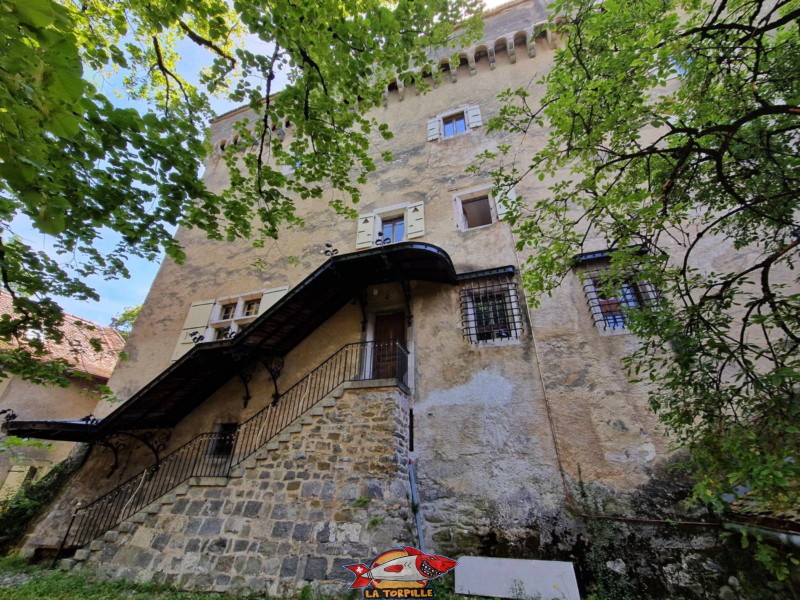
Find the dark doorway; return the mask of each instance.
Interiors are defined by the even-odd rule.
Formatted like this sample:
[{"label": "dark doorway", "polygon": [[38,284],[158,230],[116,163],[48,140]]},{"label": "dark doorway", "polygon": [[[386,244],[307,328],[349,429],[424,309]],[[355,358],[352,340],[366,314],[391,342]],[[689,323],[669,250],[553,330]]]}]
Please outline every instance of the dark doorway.
[{"label": "dark doorway", "polygon": [[403,375],[399,372],[399,351],[397,342],[405,349],[406,341],[405,314],[401,312],[375,315],[373,378],[381,378],[400,377]]}]

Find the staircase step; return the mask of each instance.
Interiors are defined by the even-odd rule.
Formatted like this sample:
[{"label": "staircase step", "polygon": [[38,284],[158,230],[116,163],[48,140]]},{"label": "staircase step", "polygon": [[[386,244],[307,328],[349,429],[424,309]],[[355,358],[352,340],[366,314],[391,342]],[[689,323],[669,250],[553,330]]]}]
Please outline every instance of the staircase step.
[{"label": "staircase step", "polygon": [[188,482],[190,485],[198,487],[218,487],[227,485],[228,479],[227,477],[219,477],[202,476],[198,477],[191,477]]},{"label": "staircase step", "polygon": [[[263,459],[271,462],[267,452],[279,450],[282,443],[298,447],[297,436],[302,434],[304,426],[314,425],[317,418],[326,415],[326,409],[334,408],[348,387],[347,383],[330,388],[336,381],[325,381],[319,377],[328,377],[329,370],[318,370],[340,355],[335,353],[295,385],[302,393],[302,399],[296,397],[295,403],[285,409],[281,404],[278,409],[270,406],[245,428],[240,429],[236,444],[242,443],[241,453],[247,452],[249,456],[244,462],[231,469],[227,476],[217,477],[196,476],[184,479],[188,473],[204,470],[194,468],[200,465],[207,454],[208,443],[207,434],[202,435],[189,442],[188,449],[181,449],[175,452],[192,452],[196,463],[189,465],[188,471],[172,472],[172,465],[178,464],[182,470],[184,456],[180,456],[178,461],[162,461],[165,480],[156,479],[161,482],[185,479],[183,483],[170,490],[165,488],[164,495],[144,507],[139,504],[142,500],[151,498],[150,494],[156,490],[147,487],[151,478],[140,473],[136,482],[117,489],[131,497],[123,507],[117,506],[105,499],[105,506],[113,512],[107,520],[115,529],[102,532],[103,523],[90,524],[82,534],[103,537],[92,542],[89,548],[94,551],[102,549],[106,543],[114,543],[120,532],[126,534],[136,530],[151,515],[158,514],[164,506],[176,504],[179,498],[186,496],[192,487],[215,487],[226,486],[232,477],[253,477],[253,471]],[[271,421],[276,417],[291,415],[302,406],[307,406],[306,401],[312,402],[312,406],[289,423]],[[115,523],[127,510],[138,511],[124,521]],[[265,442],[261,436],[267,435],[277,427],[284,427]],[[310,398],[305,395],[313,387],[321,394]],[[62,562],[62,568],[72,568],[73,562]],[[138,485],[136,494],[131,494],[131,485]],[[318,385],[325,385],[327,391],[319,389]],[[350,345],[342,349],[351,352]],[[142,495],[138,495],[138,490],[143,487]],[[286,396],[287,400],[293,397],[293,393]],[[155,473],[149,469],[143,473]],[[225,465],[219,464],[221,472]],[[347,375],[342,373],[342,380]]]}]

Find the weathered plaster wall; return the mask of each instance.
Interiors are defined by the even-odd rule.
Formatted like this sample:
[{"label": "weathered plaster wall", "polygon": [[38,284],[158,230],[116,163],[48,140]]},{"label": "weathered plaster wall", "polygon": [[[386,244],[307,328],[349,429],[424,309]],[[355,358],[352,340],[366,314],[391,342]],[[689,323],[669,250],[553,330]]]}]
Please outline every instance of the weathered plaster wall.
[{"label": "weathered plaster wall", "polygon": [[[647,409],[645,393],[626,384],[618,360],[635,342],[629,336],[601,337],[593,325],[576,283],[564,286],[557,296],[532,313],[518,344],[476,347],[462,336],[457,288],[416,284],[411,288],[414,325],[407,330],[415,373],[413,381],[421,491],[428,516],[456,511],[459,516],[429,528],[429,540],[444,544],[473,522],[479,528],[488,523],[522,523],[558,509],[560,484],[545,399],[549,400],[568,475],[576,479],[579,466],[586,478],[626,491],[645,481],[647,472],[667,446]],[[359,214],[406,202],[424,202],[426,231],[419,241],[433,243],[448,252],[458,272],[518,264],[511,228],[503,222],[468,231],[457,230],[454,196],[461,191],[492,183],[484,173],[466,174],[476,154],[504,143],[518,144],[517,154],[523,161],[546,142],[547,131],[536,129],[522,139],[502,134],[486,135],[486,125],[450,139],[426,142],[426,118],[464,104],[479,104],[484,123],[499,111],[498,91],[526,86],[534,106],[545,90],[535,81],[551,67],[553,53],[545,35],[532,44],[533,58],[524,45],[494,47],[495,40],[514,40],[522,24],[543,21],[545,13],[540,1],[511,5],[488,21],[484,42],[472,48],[496,49],[494,70],[485,56],[476,63],[474,76],[466,65],[458,68],[455,82],[448,76],[424,96],[412,86],[389,93],[386,104],[371,113],[394,132],[393,140],[376,140],[375,152],[391,151],[394,160],[382,163],[363,188]],[[169,359],[191,302],[284,285],[295,286],[327,258],[320,253],[328,241],[342,253],[355,251],[356,222],[338,217],[323,203],[300,202],[297,207],[306,227],[285,229],[275,244],[256,251],[244,243],[210,242],[199,231],[179,230],[178,239],[187,247],[187,261],[181,266],[164,262],[128,343],[130,360],[117,368],[110,385],[122,399],[129,397],[170,364]],[[348,305],[290,354],[280,383],[283,390],[345,343],[362,339],[360,308]],[[171,448],[220,421],[246,419],[251,409],[241,410],[242,384],[235,380],[227,384],[172,432]],[[209,158],[204,178],[211,189],[222,189],[228,181],[223,159],[217,153]],[[367,294],[369,314],[404,303],[396,288]],[[245,109],[218,120],[212,128],[211,145],[233,139],[233,123],[249,114]],[[517,194],[526,200],[547,192],[534,176],[517,185]],[[263,370],[257,371],[251,385],[255,398],[269,398],[272,386]],[[460,496],[466,499],[457,507],[451,499]],[[253,266],[261,258],[267,266]]]},{"label": "weathered plaster wall", "polygon": [[340,591],[351,576],[341,565],[366,560],[397,543],[413,544],[412,513],[408,492],[407,459],[407,397],[396,388],[345,389],[339,398],[331,397],[301,418],[291,432],[241,465],[230,480],[205,479],[183,485],[79,552],[64,566],[71,566],[76,562],[110,577],[173,583],[185,588],[202,590],[264,592],[271,595],[286,594],[312,580],[323,589]]},{"label": "weathered plaster wall", "polygon": [[[464,66],[456,84],[447,78],[428,94],[418,95],[414,87],[406,88],[403,101],[391,96],[386,105],[371,112],[379,121],[387,123],[395,135],[391,141],[375,139],[375,154],[388,150],[395,156],[391,162],[378,161],[378,169],[362,189],[362,203],[356,208],[361,213],[405,202],[425,201],[426,234],[417,240],[438,245],[449,253],[459,272],[516,263],[509,225],[500,222],[474,231],[457,231],[452,197],[458,191],[491,184],[486,176],[468,175],[464,172],[478,152],[495,149],[510,137],[485,135],[485,126],[451,139],[438,142],[426,142],[426,118],[466,103],[479,104],[485,121],[500,109],[496,96],[502,88],[526,86],[548,68],[553,54],[544,41],[537,42],[537,57],[531,59],[523,48],[516,53],[516,62],[512,64],[506,51],[497,55],[497,69],[490,70],[485,57],[473,77]],[[324,261],[324,244],[329,241],[342,253],[355,251],[356,222],[336,215],[323,201],[299,201],[298,214],[306,223],[303,228],[283,228],[278,241],[258,251],[245,242],[225,243],[208,241],[202,232],[180,228],[176,238],[188,249],[186,262],[180,266],[165,260],[151,289],[128,343],[129,361],[118,366],[109,384],[122,400],[128,398],[170,364],[170,358],[191,302],[284,285],[295,286]],[[493,40],[506,32],[513,38],[521,22],[542,20],[544,13],[539,2],[513,5],[487,27],[486,40]],[[208,158],[204,179],[211,190],[222,190],[229,182],[224,162],[217,153]],[[233,139],[233,123],[251,115],[244,109],[214,123],[211,134],[212,147]],[[263,270],[253,265],[258,258],[267,263]],[[335,197],[330,191],[325,200]]]},{"label": "weathered plaster wall", "polygon": [[[38,385],[13,377],[4,382],[0,403],[0,407],[14,410],[17,414],[26,418],[69,419],[79,419],[93,412],[101,396],[95,381],[75,377],[70,379],[69,387],[47,386]],[[68,456],[75,444],[67,442],[54,442],[45,447],[12,447],[0,454],[0,488],[13,466],[33,467],[37,469],[37,479],[45,474],[48,470]]]}]

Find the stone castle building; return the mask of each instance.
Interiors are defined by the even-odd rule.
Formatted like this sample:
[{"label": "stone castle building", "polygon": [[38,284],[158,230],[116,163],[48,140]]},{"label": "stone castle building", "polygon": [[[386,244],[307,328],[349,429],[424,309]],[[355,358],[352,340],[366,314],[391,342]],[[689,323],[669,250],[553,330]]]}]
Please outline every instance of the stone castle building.
[{"label": "stone castle building", "polygon": [[[164,261],[127,343],[129,360],[118,365],[109,384],[124,403],[109,407],[96,423],[15,421],[16,434],[95,443],[89,457],[69,488],[26,538],[25,552],[60,549],[68,565],[90,566],[110,576],[154,580],[196,589],[290,591],[308,582],[327,590],[339,591],[351,575],[340,565],[363,561],[401,542],[455,557],[462,554],[575,558],[583,526],[570,514],[580,483],[592,490],[602,511],[625,513],[625,498],[643,494],[670,447],[648,405],[645,389],[628,383],[619,361],[636,347],[619,306],[643,301],[652,290],[636,281],[614,298],[603,298],[575,272],[535,310],[529,308],[518,270],[526,255],[515,250],[515,233],[502,219],[509,197],[497,197],[488,178],[465,172],[478,153],[514,143],[520,156],[530,156],[546,142],[547,131],[531,131],[524,138],[486,131],[486,120],[499,112],[498,92],[525,86],[533,104],[545,91],[536,81],[552,65],[554,44],[541,1],[518,0],[487,14],[483,41],[462,51],[460,64],[447,66],[448,76],[425,95],[393,83],[375,117],[390,126],[394,139],[375,142],[374,152],[392,151],[393,161],[381,163],[363,187],[358,219],[344,220],[323,203],[299,203],[305,227],[283,230],[274,246],[255,252],[248,244],[208,241],[202,232],[180,229],[176,235],[188,255],[183,266]],[[218,190],[229,184],[221,152],[236,151],[234,124],[250,112],[245,108],[218,117],[211,126],[214,151],[203,174],[209,187]],[[509,194],[524,202],[547,193],[547,183],[528,176]],[[608,249],[599,244],[582,264],[588,269],[601,269]]]}]

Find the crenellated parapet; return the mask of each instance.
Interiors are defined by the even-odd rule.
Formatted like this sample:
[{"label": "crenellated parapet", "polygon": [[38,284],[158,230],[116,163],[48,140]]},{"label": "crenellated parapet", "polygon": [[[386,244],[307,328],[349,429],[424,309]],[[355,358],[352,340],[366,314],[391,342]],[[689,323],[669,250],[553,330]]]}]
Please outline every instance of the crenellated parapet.
[{"label": "crenellated parapet", "polygon": [[530,58],[536,57],[538,48],[554,49],[556,35],[547,20],[540,20],[521,29],[504,32],[489,39],[480,42],[471,47],[459,50],[450,55],[439,57],[433,73],[428,66],[419,73],[409,73],[394,76],[388,83],[384,92],[384,106],[388,105],[389,101],[394,98],[398,101],[404,100],[408,89],[413,88],[418,93],[415,83],[419,77],[429,85],[439,85],[442,81],[458,82],[460,76],[476,76],[482,64],[488,64],[490,70],[494,70],[499,66],[515,64],[519,53],[524,53]]},{"label": "crenellated parapet", "polygon": [[[557,34],[548,18],[547,12],[540,0],[514,0],[485,13],[484,38],[471,46],[463,48],[454,47],[436,50],[430,55],[433,64],[416,71],[395,74],[387,82],[383,91],[383,106],[388,107],[391,103],[403,101],[409,93],[419,95],[423,89],[466,80],[483,72],[516,64],[519,57],[535,58],[537,53],[555,49]],[[248,150],[238,140],[238,135],[232,127],[223,125],[224,121],[232,122],[250,109],[243,106],[213,120],[212,135],[213,150],[210,158],[217,161],[227,152],[242,152]],[[289,133],[290,123],[273,126],[273,133],[278,134],[281,140]]]}]

